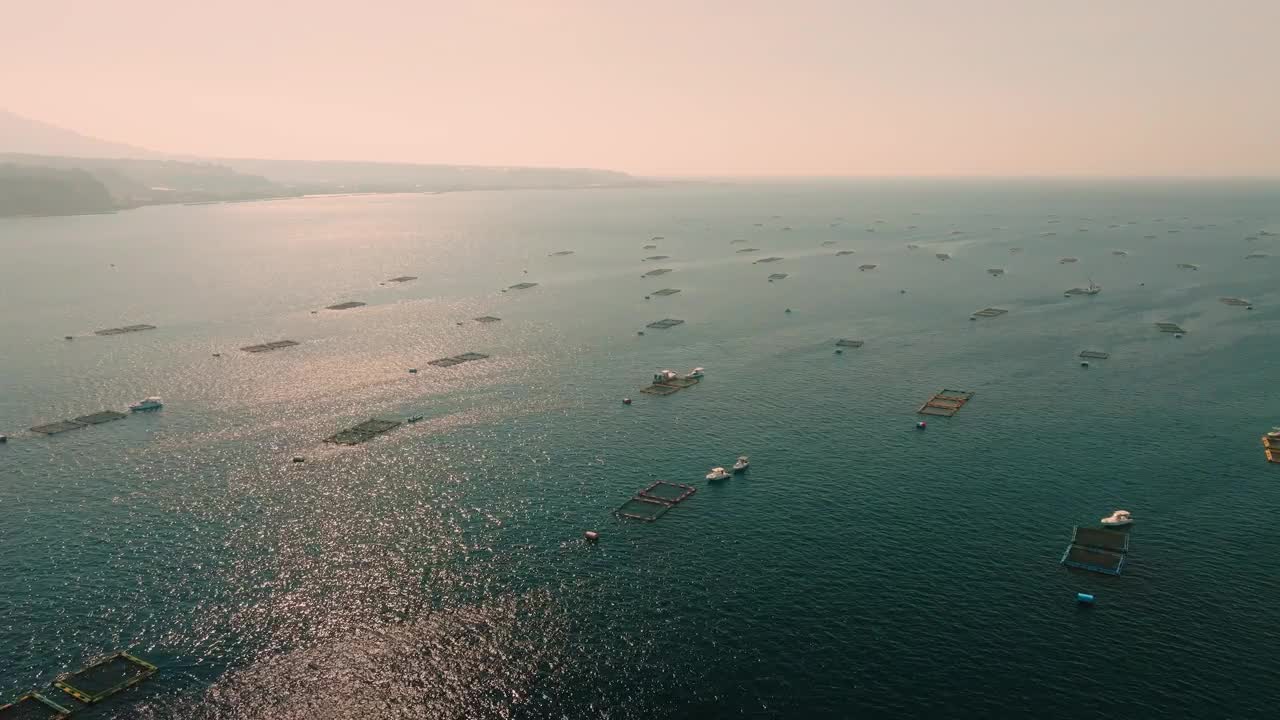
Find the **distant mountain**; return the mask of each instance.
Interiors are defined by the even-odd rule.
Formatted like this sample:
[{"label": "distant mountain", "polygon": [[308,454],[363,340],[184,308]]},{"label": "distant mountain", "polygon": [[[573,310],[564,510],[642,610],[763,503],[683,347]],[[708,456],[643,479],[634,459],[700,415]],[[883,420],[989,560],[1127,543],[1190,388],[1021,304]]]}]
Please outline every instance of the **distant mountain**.
[{"label": "distant mountain", "polygon": [[492,189],[528,189],[579,188],[638,184],[637,178],[620,172],[585,168],[546,168],[442,165],[405,163],[325,161],[293,161],[250,159],[217,159],[219,163],[239,172],[262,176],[287,186],[310,192],[396,192]]},{"label": "distant mountain", "polygon": [[8,202],[0,204],[0,216],[99,212],[161,203],[242,201],[314,194],[613,187],[640,184],[640,180],[624,173],[598,169],[466,166],[368,162],[321,162],[250,159],[202,160],[194,158],[179,159],[133,146],[101,140],[0,110],[0,190],[9,195]]},{"label": "distant mountain", "polygon": [[125,144],[107,141],[87,136],[56,126],[20,116],[0,109],[0,153],[23,153],[27,154],[101,158],[160,158],[162,154]]}]

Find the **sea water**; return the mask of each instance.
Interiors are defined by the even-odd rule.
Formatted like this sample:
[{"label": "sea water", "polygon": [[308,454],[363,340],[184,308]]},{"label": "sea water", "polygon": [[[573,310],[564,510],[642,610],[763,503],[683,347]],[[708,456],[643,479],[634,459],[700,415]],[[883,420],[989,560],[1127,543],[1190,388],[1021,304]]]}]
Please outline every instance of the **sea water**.
[{"label": "sea water", "polygon": [[[1257,182],[863,181],[677,184],[634,189],[365,196],[146,208],[111,215],[0,220],[0,451],[0,697],[11,698],[107,652],[126,648],[162,667],[141,687],[82,713],[85,718],[316,718],[1111,717],[1118,705],[1148,717],[1267,717],[1277,698],[1280,467],[1265,464],[1258,437],[1280,419],[1274,369],[1280,323],[1280,185]],[[1073,525],[1092,525],[1118,507],[1134,512],[1130,558],[1119,578],[1059,566]],[[693,485],[699,492],[651,524],[616,519],[611,511],[656,479]],[[160,394],[164,409],[50,437],[24,428],[127,404]],[[322,438],[372,417],[424,417],[356,448],[326,445]],[[638,393],[657,370],[707,368],[703,383],[665,398]],[[920,418],[915,409],[943,387],[976,393],[954,418]],[[702,475],[749,453],[749,472],[712,485]],[[492,357],[446,369],[427,362],[473,350]],[[301,345],[258,355],[237,348],[283,338]],[[139,323],[158,329],[103,338],[93,330]],[[1104,289],[1096,296],[1063,297],[1093,280]],[[1008,309],[1002,317],[969,319],[985,306]],[[1082,369],[1081,349],[1111,353]],[[1248,298],[1254,310],[1220,304],[1221,296]],[[1154,328],[1164,320],[1184,327],[1181,339]],[[668,330],[645,328],[663,317],[686,321]],[[323,308],[352,299],[368,305],[339,312]],[[1095,594],[1095,607],[1077,607],[1075,592]],[[840,337],[866,341],[835,354]]]}]

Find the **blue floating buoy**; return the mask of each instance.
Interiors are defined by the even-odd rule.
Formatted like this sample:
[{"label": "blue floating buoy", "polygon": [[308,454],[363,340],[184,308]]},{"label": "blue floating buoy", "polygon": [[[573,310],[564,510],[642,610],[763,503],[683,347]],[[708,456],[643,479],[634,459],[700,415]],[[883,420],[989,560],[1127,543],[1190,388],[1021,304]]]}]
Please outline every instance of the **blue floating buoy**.
[{"label": "blue floating buoy", "polygon": [[1078,603],[1085,605],[1090,605],[1094,604],[1094,598],[1093,594],[1081,593],[1078,592],[1076,598]]},{"label": "blue floating buoy", "polygon": [[919,421],[916,425],[916,429],[920,430],[924,430],[927,429],[927,424],[923,421]]},{"label": "blue floating buoy", "polygon": [[411,368],[407,371],[411,374],[417,374],[418,370],[417,368]]}]

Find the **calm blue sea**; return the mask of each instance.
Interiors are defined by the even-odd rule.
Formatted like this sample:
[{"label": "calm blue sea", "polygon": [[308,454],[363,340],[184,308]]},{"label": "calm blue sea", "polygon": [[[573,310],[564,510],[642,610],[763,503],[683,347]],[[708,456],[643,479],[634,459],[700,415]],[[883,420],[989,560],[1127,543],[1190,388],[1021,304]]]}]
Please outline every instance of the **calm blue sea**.
[{"label": "calm blue sea", "polygon": [[[112,215],[0,220],[0,472],[0,698],[14,698],[103,653],[125,648],[162,666],[152,681],[78,715],[85,718],[941,718],[1265,718],[1280,701],[1280,466],[1265,463],[1258,436],[1279,422],[1280,183],[1026,180],[678,184],[640,189],[365,196],[146,208]],[[1120,578],[1067,569],[1057,564],[1075,525],[1090,525],[1119,507],[1135,513],[1129,562]],[[616,520],[611,510],[657,479],[694,485],[698,493],[652,524]],[[165,409],[50,437],[27,427],[127,404],[161,394]],[[323,438],[368,417],[425,417],[357,448],[326,445]],[[942,387],[977,393],[958,415],[915,429],[917,407]],[[702,384],[666,398],[638,393],[657,369],[707,368]],[[702,475],[746,452],[750,473],[710,486]],[[473,350],[491,358],[444,369],[427,362]],[[282,338],[301,345],[258,355],[237,348]],[[94,330],[141,322],[154,331],[99,337]],[[1063,297],[1091,280],[1104,287],[1096,297]],[[969,320],[985,306],[1008,309],[1003,317]],[[1154,329],[1162,320],[1183,326],[1181,339]],[[644,327],[664,317],[686,321],[667,331]],[[1111,353],[1082,369],[1081,349]],[[348,299],[368,304],[348,311],[322,309]],[[1224,305],[1219,297],[1245,297],[1256,309]],[[1076,592],[1095,594],[1095,608],[1077,607]],[[836,355],[837,338],[866,341]]]}]

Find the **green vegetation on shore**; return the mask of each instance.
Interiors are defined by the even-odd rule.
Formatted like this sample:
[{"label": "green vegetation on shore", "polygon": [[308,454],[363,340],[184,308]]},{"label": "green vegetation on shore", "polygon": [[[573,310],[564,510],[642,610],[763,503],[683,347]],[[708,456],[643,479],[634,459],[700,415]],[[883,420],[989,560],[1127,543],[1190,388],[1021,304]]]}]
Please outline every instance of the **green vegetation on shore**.
[{"label": "green vegetation on shore", "polygon": [[105,185],[88,172],[80,169],[67,169],[0,163],[0,217],[26,215],[62,215],[106,212],[116,209],[117,205]]}]

